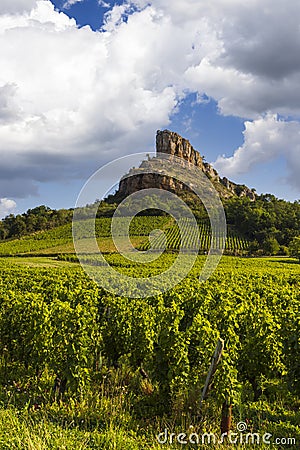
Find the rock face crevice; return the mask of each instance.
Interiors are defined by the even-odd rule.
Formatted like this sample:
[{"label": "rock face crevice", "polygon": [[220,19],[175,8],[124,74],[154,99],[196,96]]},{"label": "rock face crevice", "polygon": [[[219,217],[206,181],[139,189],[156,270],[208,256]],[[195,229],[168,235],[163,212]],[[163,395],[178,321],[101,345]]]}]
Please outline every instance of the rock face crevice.
[{"label": "rock face crevice", "polygon": [[[256,197],[254,190],[250,189],[244,185],[239,185],[229,180],[225,177],[221,178],[216,170],[209,163],[205,162],[203,157],[196,151],[188,140],[176,133],[168,130],[159,131],[156,136],[156,152],[169,154],[183,159],[189,163],[198,167],[207,175],[222,198],[229,198],[234,196],[243,197],[247,197],[254,201]],[[131,169],[129,173],[120,180],[119,189],[114,196],[116,200],[124,198],[139,190],[153,188],[165,189],[173,192],[185,190],[189,190],[189,188],[162,171],[162,174],[151,173],[151,158],[147,161],[143,161],[138,169]],[[144,169],[147,173],[142,173]]]}]

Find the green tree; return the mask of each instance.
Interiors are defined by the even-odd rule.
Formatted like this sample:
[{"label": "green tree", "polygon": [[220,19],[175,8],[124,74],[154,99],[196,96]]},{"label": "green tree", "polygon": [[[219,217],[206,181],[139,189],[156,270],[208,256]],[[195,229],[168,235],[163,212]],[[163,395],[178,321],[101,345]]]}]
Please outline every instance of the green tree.
[{"label": "green tree", "polygon": [[300,236],[296,236],[291,242],[289,247],[290,251],[290,255],[298,259],[300,263]]},{"label": "green tree", "polygon": [[263,249],[266,254],[271,255],[275,255],[279,252],[280,248],[280,247],[277,240],[275,238],[271,237],[267,238],[266,238],[263,243]]},{"label": "green tree", "polygon": [[20,215],[18,215],[16,216],[11,229],[11,232],[13,236],[17,236],[19,238],[26,233],[26,224],[24,218]]},{"label": "green tree", "polygon": [[0,224],[0,240],[4,240],[7,236],[8,232],[5,226],[3,221],[1,221]]}]

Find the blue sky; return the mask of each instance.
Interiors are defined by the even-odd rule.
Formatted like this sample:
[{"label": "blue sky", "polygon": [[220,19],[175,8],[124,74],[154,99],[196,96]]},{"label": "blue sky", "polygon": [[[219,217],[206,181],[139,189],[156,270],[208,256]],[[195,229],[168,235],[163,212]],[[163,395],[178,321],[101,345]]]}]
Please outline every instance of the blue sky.
[{"label": "blue sky", "polygon": [[132,0],[115,2],[92,0],[2,0],[0,7],[0,155],[0,215],[21,212],[40,204],[46,204],[54,208],[73,207],[81,187],[93,172],[111,160],[128,154],[154,150],[156,130],[168,128],[188,138],[194,147],[225,176],[238,183],[244,183],[260,192],[269,192],[292,201],[300,198],[300,32],[299,27],[300,5],[297,0],[291,0],[287,9],[285,1],[199,0]]},{"label": "blue sky", "polygon": [[112,7],[116,4],[122,4],[122,1],[117,2],[113,2],[107,1],[99,2],[96,0],[89,0],[79,1],[72,3],[68,6],[65,0],[52,0],[52,2],[56,8],[62,11],[70,17],[75,19],[79,27],[87,25],[91,27],[94,31],[98,30],[102,27],[103,23],[103,17],[106,12]]}]

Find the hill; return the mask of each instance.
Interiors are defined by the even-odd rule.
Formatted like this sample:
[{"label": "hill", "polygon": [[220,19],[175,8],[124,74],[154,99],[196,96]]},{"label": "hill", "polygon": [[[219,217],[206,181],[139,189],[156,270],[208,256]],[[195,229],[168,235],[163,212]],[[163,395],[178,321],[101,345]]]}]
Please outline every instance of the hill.
[{"label": "hill", "polygon": [[[211,180],[221,199],[225,210],[229,234],[227,249],[233,253],[246,250],[253,254],[286,254],[294,238],[299,236],[300,222],[300,201],[291,203],[269,194],[257,195],[254,189],[250,189],[246,186],[236,184],[226,178],[221,178],[217,172],[193,147],[188,140],[173,132],[165,130],[156,132],[156,149],[158,153],[177,157],[196,166]],[[22,214],[6,216],[0,223],[0,254],[44,253],[54,254],[75,252],[72,242],[71,224],[73,216],[73,208],[53,210],[43,204]],[[208,228],[208,219],[206,210],[191,188],[175,181],[168,173],[168,165],[161,167],[161,174],[151,173],[155,161],[155,157],[142,162],[139,168],[133,168],[120,181],[118,191],[104,200],[98,201],[81,209],[81,216],[88,220],[95,205],[98,207],[96,228],[101,250],[107,252],[116,251],[108,231],[110,219],[119,203],[126,197],[139,190],[154,187],[174,192],[184,201],[193,212],[203,230]],[[166,213],[156,210],[148,210],[142,214],[154,216],[150,227],[151,220],[141,219],[142,226],[138,223],[138,219],[133,221],[131,234],[134,238],[134,245],[141,249],[146,248],[149,242],[145,237],[157,224],[158,216],[164,217]],[[176,231],[171,227],[168,231],[167,249],[174,250],[173,236]],[[210,239],[207,231],[203,243]],[[206,244],[199,250],[206,251]]]},{"label": "hill", "polygon": [[[255,190],[249,188],[245,185],[239,185],[229,180],[225,177],[221,178],[216,170],[208,163],[204,161],[204,157],[201,156],[199,152],[195,150],[189,141],[178,134],[167,130],[162,131],[158,130],[156,137],[156,155],[164,154],[177,157],[199,168],[211,181],[222,200],[234,197],[246,197],[255,202],[256,197]],[[192,196],[192,190],[187,186],[170,176],[168,164],[164,167],[161,167],[160,174],[156,173],[155,167],[156,157],[154,157],[142,162],[138,169],[132,168],[129,173],[120,180],[119,189],[114,195],[110,197],[110,201],[120,202],[124,198],[141,189],[156,188],[167,190],[175,193],[181,197],[182,191],[189,192]]]},{"label": "hill", "polygon": [[[72,232],[72,224],[70,223],[50,230],[41,231],[19,238],[0,242],[0,256],[21,256],[25,255],[46,256],[56,256],[64,254],[75,254]],[[150,246],[149,235],[153,230],[162,229],[166,234],[166,250],[173,251],[179,250],[181,246],[186,247],[189,243],[194,246],[193,235],[188,242],[181,242],[178,226],[173,219],[167,216],[138,216],[133,219],[130,228],[130,238],[133,245],[140,250],[147,250]],[[97,218],[95,225],[95,232],[99,249],[104,253],[115,253],[117,250],[114,244],[111,233],[111,218]],[[250,242],[230,229],[226,247],[226,252],[230,254],[242,254],[248,249]],[[211,235],[209,225],[205,222],[199,223],[200,233],[200,253],[205,253],[209,250],[211,239]],[[90,238],[85,235],[87,226],[87,222],[92,219],[87,219],[81,223],[81,228],[79,234],[80,239],[86,240],[85,245],[88,252]],[[118,217],[118,236],[123,236],[124,232],[124,220]],[[161,235],[158,235],[156,239],[152,239],[151,244],[154,249],[160,247],[161,243]]]}]

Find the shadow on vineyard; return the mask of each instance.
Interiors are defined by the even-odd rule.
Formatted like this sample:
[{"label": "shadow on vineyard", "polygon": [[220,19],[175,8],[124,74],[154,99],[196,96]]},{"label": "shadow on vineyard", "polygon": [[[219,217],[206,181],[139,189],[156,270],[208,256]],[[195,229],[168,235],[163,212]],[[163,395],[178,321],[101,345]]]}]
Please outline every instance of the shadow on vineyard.
[{"label": "shadow on vineyard", "polygon": [[289,259],[283,259],[281,260],[277,258],[277,259],[272,260],[272,262],[276,263],[277,265],[277,263],[284,264],[288,264],[299,265],[299,262],[295,260]]}]

